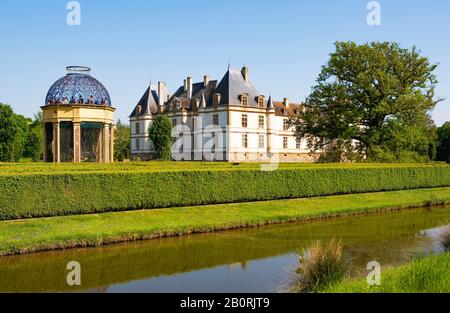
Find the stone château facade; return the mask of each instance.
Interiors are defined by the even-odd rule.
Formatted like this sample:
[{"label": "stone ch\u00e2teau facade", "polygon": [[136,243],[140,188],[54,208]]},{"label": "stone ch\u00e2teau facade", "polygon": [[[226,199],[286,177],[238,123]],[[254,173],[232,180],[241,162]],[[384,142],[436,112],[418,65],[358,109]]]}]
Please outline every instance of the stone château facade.
[{"label": "stone ch\u00e2teau facade", "polygon": [[194,83],[189,76],[173,95],[169,96],[164,83],[160,82],[155,86],[150,85],[130,115],[132,159],[148,160],[153,158],[155,153],[148,132],[154,117],[158,114],[166,114],[175,128],[173,132],[174,142],[172,153],[175,160],[203,160],[237,162],[247,161],[280,162],[315,162],[318,156],[310,154],[305,142],[296,140],[293,132],[288,123],[289,118],[302,108],[300,103],[292,103],[286,98],[282,101],[276,101],[259,93],[250,81],[248,68],[244,67],[240,70],[228,69],[221,81],[213,80],[205,75],[203,81]]}]

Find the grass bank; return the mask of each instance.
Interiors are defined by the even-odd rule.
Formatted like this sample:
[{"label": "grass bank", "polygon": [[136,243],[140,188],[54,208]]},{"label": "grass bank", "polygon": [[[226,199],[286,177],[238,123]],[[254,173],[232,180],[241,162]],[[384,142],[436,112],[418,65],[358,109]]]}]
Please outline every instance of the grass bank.
[{"label": "grass bank", "polygon": [[215,205],[190,207],[132,211],[70,216],[7,221],[0,221],[0,255],[27,253],[38,251],[76,247],[98,246],[103,244],[181,235],[247,227],[275,223],[332,217],[337,216],[424,206],[432,204],[443,204],[450,203],[450,187],[445,188],[423,189],[387,192],[346,195],[301,199]]},{"label": "grass bank", "polygon": [[345,194],[441,187],[450,186],[450,166],[443,164],[310,164],[280,164],[276,171],[261,171],[260,164],[195,163],[152,162],[150,163],[105,164],[24,164],[0,165],[0,220],[69,215],[198,205],[312,197]]},{"label": "grass bank", "polygon": [[381,286],[369,286],[365,279],[353,280],[346,280],[329,288],[324,292],[333,293],[450,293],[450,252],[442,255],[437,255],[419,258],[406,265],[396,268],[389,269],[383,272],[381,278]]}]

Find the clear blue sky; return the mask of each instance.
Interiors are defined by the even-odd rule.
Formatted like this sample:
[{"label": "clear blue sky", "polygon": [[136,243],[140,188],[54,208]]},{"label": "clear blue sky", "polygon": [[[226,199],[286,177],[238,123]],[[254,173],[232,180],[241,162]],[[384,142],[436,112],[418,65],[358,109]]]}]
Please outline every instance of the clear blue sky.
[{"label": "clear blue sky", "polygon": [[48,89],[54,81],[63,76],[67,65],[87,65],[93,68],[92,75],[100,80],[107,88],[117,109],[117,118],[125,120],[145,90],[149,81],[166,80],[172,93],[187,75],[192,75],[198,82],[205,73],[218,80],[225,73],[229,59],[232,67],[239,68],[246,63],[250,69],[250,78],[261,93],[279,98],[287,97],[294,101],[302,101],[308,94],[321,67],[326,61],[335,41],[353,40],[359,43],[378,40],[397,41],[404,47],[415,45],[434,62],[440,63],[437,75],[440,82],[436,95],[449,99],[438,105],[433,114],[438,126],[450,118],[450,0],[381,0],[382,26],[369,26],[366,22],[368,0],[316,0],[312,1],[290,0],[173,0],[155,1],[81,0],[81,26],[67,26],[66,0],[44,0],[38,1],[2,0],[0,4],[0,101],[12,105],[15,111],[30,117],[41,109]]}]

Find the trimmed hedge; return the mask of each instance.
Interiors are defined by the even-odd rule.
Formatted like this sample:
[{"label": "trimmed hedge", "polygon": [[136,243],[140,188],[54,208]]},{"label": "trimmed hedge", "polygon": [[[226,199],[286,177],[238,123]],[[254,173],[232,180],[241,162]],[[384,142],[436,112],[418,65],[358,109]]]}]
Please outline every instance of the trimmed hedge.
[{"label": "trimmed hedge", "polygon": [[116,211],[237,202],[297,198],[329,195],[439,187],[450,186],[450,166],[445,165],[327,166],[316,165],[304,167],[289,166],[269,173],[247,168],[209,170],[143,171],[111,171],[79,173],[74,172],[49,174],[38,173],[13,175],[9,174],[0,175],[0,220]]}]

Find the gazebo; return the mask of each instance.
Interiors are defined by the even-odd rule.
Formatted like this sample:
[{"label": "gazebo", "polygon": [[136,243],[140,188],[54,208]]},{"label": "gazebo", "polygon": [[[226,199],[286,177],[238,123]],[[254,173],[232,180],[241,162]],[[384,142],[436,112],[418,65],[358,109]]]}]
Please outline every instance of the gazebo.
[{"label": "gazebo", "polygon": [[90,68],[82,66],[68,66],[66,75],[54,83],[49,90],[46,97],[46,104],[42,107],[43,113],[44,135],[44,162],[97,162],[108,163],[114,161],[114,115],[115,109],[111,105],[111,101],[108,91],[101,83],[90,75]]}]

